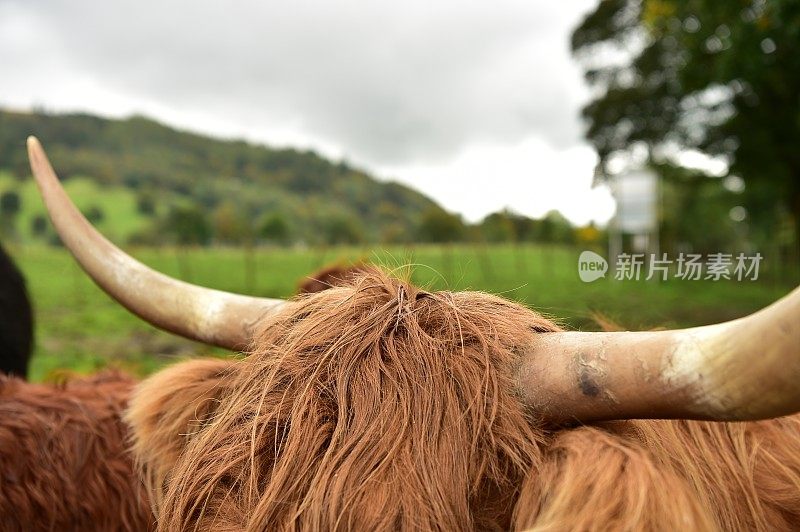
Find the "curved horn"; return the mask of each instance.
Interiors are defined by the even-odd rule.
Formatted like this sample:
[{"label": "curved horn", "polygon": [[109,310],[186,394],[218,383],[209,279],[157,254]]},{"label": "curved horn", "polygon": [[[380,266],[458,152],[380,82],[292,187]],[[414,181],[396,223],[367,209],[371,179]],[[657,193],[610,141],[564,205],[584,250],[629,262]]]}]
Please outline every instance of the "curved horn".
[{"label": "curved horn", "polygon": [[755,420],[782,416],[800,411],[800,286],[787,296],[750,316],[719,324],[681,330],[649,332],[564,332],[540,334],[525,356],[517,375],[520,391],[527,406],[552,421],[559,422],[646,418],[655,419]]},{"label": "curved horn", "polygon": [[62,187],[39,141],[34,137],[29,137],[27,143],[31,168],[52,221],[63,242],[89,276],[108,294],[133,313],[155,326],[187,338],[233,350],[242,350],[250,343],[252,326],[264,315],[282,304],[283,300],[249,297],[196,286],[170,278],[149,268],[126,254],[97,232],[73,204]]}]

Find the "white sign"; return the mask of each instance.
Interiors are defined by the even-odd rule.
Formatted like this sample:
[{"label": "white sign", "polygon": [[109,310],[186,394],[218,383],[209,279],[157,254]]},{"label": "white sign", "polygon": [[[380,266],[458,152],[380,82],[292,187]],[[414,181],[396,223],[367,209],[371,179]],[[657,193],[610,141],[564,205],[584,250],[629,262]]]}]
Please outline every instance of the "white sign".
[{"label": "white sign", "polygon": [[611,190],[617,204],[616,222],[618,230],[624,233],[638,234],[651,232],[657,228],[657,207],[658,195],[656,174],[647,169],[629,171],[614,177],[611,183]]}]

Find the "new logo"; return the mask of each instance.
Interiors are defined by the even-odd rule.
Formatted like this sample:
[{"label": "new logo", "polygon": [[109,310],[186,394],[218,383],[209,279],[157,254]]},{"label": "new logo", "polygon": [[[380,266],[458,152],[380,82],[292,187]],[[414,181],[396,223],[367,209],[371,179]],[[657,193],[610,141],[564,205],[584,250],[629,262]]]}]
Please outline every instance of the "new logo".
[{"label": "new logo", "polygon": [[587,283],[592,282],[604,276],[608,270],[608,263],[605,258],[594,252],[586,250],[581,253],[578,260],[578,270],[579,276],[582,281]]}]

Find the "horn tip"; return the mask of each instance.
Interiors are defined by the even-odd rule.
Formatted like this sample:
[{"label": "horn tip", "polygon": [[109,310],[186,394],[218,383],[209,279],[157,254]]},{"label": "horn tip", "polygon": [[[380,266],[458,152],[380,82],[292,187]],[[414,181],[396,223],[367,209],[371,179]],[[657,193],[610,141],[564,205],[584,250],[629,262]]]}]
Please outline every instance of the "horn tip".
[{"label": "horn tip", "polygon": [[57,180],[48,160],[47,156],[42,145],[36,136],[31,135],[27,137],[27,146],[28,156],[33,176],[37,183],[41,184],[53,179]]},{"label": "horn tip", "polygon": [[44,150],[40,142],[37,137],[32,135],[28,136],[26,141],[28,154],[29,159],[31,163],[33,170],[34,165],[40,161],[44,155]]}]

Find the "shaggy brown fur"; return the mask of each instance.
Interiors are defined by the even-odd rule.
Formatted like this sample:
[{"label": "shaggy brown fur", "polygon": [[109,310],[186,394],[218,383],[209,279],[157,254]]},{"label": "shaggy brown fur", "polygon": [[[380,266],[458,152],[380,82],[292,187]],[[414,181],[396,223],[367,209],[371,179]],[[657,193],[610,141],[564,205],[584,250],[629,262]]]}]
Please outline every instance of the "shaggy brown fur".
[{"label": "shaggy brown fur", "polygon": [[235,367],[235,361],[216,359],[198,359],[165,369],[141,383],[137,391],[137,400],[133,402],[126,416],[135,428],[133,450],[139,461],[148,465],[142,477],[149,491],[154,509],[161,507],[161,497],[169,471],[178,459],[183,450],[217,408],[217,398],[225,389],[225,382]]},{"label": "shaggy brown fur", "polygon": [[[800,421],[795,417],[756,423],[719,423],[672,421],[635,421],[565,429],[547,428],[519,404],[513,374],[519,356],[537,332],[557,330],[555,324],[518,305],[483,293],[428,293],[374,271],[356,281],[355,287],[334,288],[297,302],[264,323],[248,358],[231,364],[191,361],[166,370],[139,389],[130,412],[138,459],[153,494],[159,530],[469,530],[473,529],[592,530],[787,530],[800,527]],[[177,400],[170,401],[168,388],[182,382]]]},{"label": "shaggy brown fur", "polygon": [[73,380],[57,386],[29,384],[17,378],[0,377],[0,531],[64,530],[141,531],[151,529],[154,522],[144,491],[134,471],[132,458],[126,448],[126,428],[122,420],[122,414],[134,384],[129,378],[113,372],[105,372],[86,379]]},{"label": "shaggy brown fur", "polygon": [[350,265],[331,265],[303,278],[298,287],[297,294],[307,294],[320,292],[336,286],[344,286],[352,283],[359,276],[370,270],[370,266],[360,263]]}]

